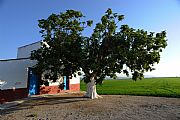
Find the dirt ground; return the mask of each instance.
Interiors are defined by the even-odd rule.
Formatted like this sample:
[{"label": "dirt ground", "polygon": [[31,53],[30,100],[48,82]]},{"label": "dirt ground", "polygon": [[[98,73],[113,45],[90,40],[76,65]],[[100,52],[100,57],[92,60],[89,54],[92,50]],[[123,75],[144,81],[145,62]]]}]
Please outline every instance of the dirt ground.
[{"label": "dirt ground", "polygon": [[16,106],[4,110],[0,110],[0,120],[180,120],[180,99],[178,98],[153,97],[139,96],[115,95],[104,95],[103,98],[93,100],[86,98],[84,98],[82,93],[67,93],[69,94],[43,96],[33,100],[31,99],[24,102]]}]

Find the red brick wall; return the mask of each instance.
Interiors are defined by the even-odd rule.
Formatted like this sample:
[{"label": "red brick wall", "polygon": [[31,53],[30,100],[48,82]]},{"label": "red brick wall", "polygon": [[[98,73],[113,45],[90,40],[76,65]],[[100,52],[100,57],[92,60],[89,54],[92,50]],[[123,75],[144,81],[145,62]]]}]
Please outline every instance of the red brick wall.
[{"label": "red brick wall", "polygon": [[[2,103],[11,101],[19,99],[28,97],[28,89],[26,88],[21,88],[17,89],[13,89],[15,90],[11,89],[5,90],[0,90],[0,104],[2,104]],[[44,87],[40,87],[40,94],[56,94],[60,92],[66,92],[63,90],[62,90],[57,86],[46,86]],[[66,91],[78,91],[80,90],[80,84],[70,84],[69,88],[70,89]]]},{"label": "red brick wall", "polygon": [[40,94],[56,94],[62,91],[64,90],[62,90],[57,86],[42,86],[44,87],[40,87]]},{"label": "red brick wall", "polygon": [[27,88],[17,88],[19,89],[14,89],[0,90],[0,104],[2,104],[2,103],[11,101],[23,98],[28,97],[28,92]]},{"label": "red brick wall", "polygon": [[62,90],[57,86],[46,86],[40,87],[40,94],[56,94],[61,92],[70,91],[79,91],[80,89],[80,84],[70,84],[69,89],[70,90]]},{"label": "red brick wall", "polygon": [[70,87],[70,91],[80,91],[80,84],[70,84],[69,89]]}]

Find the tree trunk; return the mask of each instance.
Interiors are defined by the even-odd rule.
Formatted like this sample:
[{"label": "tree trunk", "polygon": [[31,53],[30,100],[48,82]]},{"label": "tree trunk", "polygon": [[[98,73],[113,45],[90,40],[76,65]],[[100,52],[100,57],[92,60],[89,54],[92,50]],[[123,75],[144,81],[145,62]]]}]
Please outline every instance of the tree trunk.
[{"label": "tree trunk", "polygon": [[91,78],[89,83],[87,83],[87,89],[85,97],[88,97],[92,99],[99,98],[100,98],[102,97],[98,95],[96,91],[96,83],[94,77]]}]

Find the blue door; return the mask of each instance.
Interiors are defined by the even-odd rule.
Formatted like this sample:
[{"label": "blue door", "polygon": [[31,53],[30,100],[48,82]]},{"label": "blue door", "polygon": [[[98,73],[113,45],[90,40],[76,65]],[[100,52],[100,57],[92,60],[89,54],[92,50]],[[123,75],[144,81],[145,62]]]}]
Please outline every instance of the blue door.
[{"label": "blue door", "polygon": [[63,80],[64,85],[64,90],[69,90],[69,78],[66,76],[65,75],[63,79],[64,81]]},{"label": "blue door", "polygon": [[29,95],[34,95],[38,94],[38,88],[39,90],[38,81],[38,75],[36,74],[35,73],[32,68],[29,68],[28,73],[28,77],[29,81],[28,79],[29,83],[28,81],[29,85],[28,83],[29,87]]},{"label": "blue door", "polygon": [[64,90],[68,90],[66,89],[67,87],[67,83],[66,85],[67,81],[66,76],[64,76]]}]

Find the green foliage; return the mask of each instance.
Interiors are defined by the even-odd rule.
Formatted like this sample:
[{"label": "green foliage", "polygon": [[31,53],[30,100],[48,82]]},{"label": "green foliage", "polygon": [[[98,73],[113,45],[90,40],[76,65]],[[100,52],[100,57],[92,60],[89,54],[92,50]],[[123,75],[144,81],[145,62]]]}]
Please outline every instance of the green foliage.
[{"label": "green foliage", "polygon": [[[151,96],[155,96],[174,97],[180,97],[180,78],[147,78],[136,82],[131,80],[104,80],[103,85],[97,85],[97,93],[100,94],[107,95],[105,94],[112,95],[132,95]],[[83,82],[81,82],[81,90],[84,91],[86,90],[86,84]]]},{"label": "green foliage", "polygon": [[32,52],[31,59],[34,59],[38,61],[36,67],[38,71],[43,72],[48,69],[52,73],[48,75],[52,78],[56,79],[59,74],[69,76],[80,70],[84,71],[84,80],[87,84],[93,77],[97,83],[101,84],[105,77],[109,76],[112,78],[116,78],[116,73],[123,73],[127,75],[132,74],[132,80],[143,79],[143,72],[154,70],[153,65],[160,62],[160,51],[167,46],[166,37],[166,32],[164,31],[156,34],[152,32],[148,33],[147,31],[138,29],[138,30],[131,28],[127,25],[121,25],[120,22],[124,19],[124,15],[120,15],[116,13],[113,13],[111,9],[108,9],[102,17],[100,22],[96,24],[96,26],[91,36],[89,37],[82,36],[82,32],[88,25],[89,27],[93,24],[93,20],[82,21],[83,15],[80,11],[68,10],[66,12],[58,14],[59,15],[53,14],[46,19],[39,20],[39,26],[41,29],[40,33],[41,33],[44,40],[51,47],[47,47],[43,44],[42,48]]},{"label": "green foliage", "polygon": [[74,73],[80,69],[81,58],[83,37],[81,36],[81,32],[83,31],[85,27],[93,25],[91,20],[87,21],[80,20],[84,17],[82,13],[78,11],[70,10],[68,10],[64,13],[60,13],[59,15],[53,14],[49,16],[46,20],[44,19],[39,20],[39,26],[41,29],[40,33],[41,33],[43,38],[44,38],[43,42],[45,42],[50,46],[49,48],[44,44],[42,44],[42,46],[39,50],[32,51],[31,58],[32,59],[38,60],[38,64],[36,66],[37,70],[40,73],[45,72],[43,71],[49,70],[48,76],[52,79],[57,79],[58,74],[68,76]]},{"label": "green foliage", "polygon": [[[160,51],[167,46],[166,39],[166,32],[164,31],[155,35],[151,32],[149,33],[146,31],[138,29],[138,30],[131,28],[127,25],[118,25],[119,22],[124,19],[124,15],[120,15],[116,13],[112,13],[112,9],[108,9],[102,17],[100,22],[96,24],[94,31],[91,37],[87,38],[86,48],[84,53],[82,57],[87,59],[83,60],[82,68],[85,73],[85,82],[89,82],[90,77],[96,76],[96,82],[101,84],[105,76],[109,76],[112,78],[116,78],[116,73],[120,73],[122,72],[128,76],[130,71],[133,80],[142,79],[144,71],[150,71],[154,70],[153,66],[160,61]],[[89,73],[90,70],[93,73]],[[117,27],[120,26],[120,28]]]},{"label": "green foliage", "polygon": [[60,85],[59,83],[59,87],[62,91],[64,89],[65,85],[66,84],[62,83]]}]

